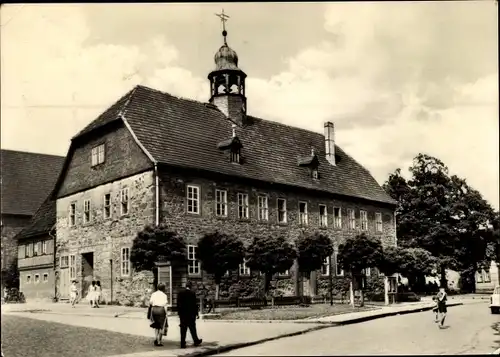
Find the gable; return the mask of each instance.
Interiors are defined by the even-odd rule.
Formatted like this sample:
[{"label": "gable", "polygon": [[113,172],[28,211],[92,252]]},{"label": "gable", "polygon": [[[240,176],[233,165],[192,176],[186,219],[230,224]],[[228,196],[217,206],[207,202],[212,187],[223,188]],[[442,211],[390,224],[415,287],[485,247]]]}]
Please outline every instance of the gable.
[{"label": "gable", "polygon": [[1,150],[1,173],[2,177],[1,194],[1,208],[2,214],[25,215],[33,215],[48,195],[52,190],[63,165],[64,157],[59,156],[9,150]]},{"label": "gable", "polygon": [[[73,141],[67,156],[67,161],[55,193],[58,198],[139,173],[152,168],[152,163],[135,141],[132,135],[121,120],[119,120],[100,128],[92,133],[86,132],[85,138],[80,137]],[[98,165],[92,166],[92,148],[97,147],[99,145],[104,145],[104,162]]]}]

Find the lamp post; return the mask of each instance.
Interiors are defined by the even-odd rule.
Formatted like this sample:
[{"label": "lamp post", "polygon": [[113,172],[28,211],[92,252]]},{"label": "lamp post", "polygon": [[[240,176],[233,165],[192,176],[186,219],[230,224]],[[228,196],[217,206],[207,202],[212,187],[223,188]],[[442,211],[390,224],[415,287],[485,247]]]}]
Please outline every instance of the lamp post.
[{"label": "lamp post", "polygon": [[330,256],[329,261],[329,283],[330,301],[330,305],[333,306],[333,281],[332,272],[333,274],[332,267],[332,260]]}]

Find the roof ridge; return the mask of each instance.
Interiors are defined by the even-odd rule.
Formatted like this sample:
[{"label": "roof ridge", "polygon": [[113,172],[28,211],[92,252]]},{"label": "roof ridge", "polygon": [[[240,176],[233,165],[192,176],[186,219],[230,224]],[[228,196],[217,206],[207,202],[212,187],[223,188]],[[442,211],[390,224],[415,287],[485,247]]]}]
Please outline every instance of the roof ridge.
[{"label": "roof ridge", "polygon": [[140,84],[135,87],[140,87],[145,90],[152,92],[154,92],[168,96],[177,99],[195,103],[198,104],[204,105],[208,103],[209,104],[211,104],[207,101],[205,102],[193,99],[175,95],[171,93],[157,89],[149,87],[145,85]]},{"label": "roof ridge", "polygon": [[66,156],[57,155],[53,154],[49,154],[36,152],[20,150],[8,149],[1,149],[2,152],[8,151],[6,152],[20,153],[34,155],[46,156],[51,157],[56,157],[63,158]]}]

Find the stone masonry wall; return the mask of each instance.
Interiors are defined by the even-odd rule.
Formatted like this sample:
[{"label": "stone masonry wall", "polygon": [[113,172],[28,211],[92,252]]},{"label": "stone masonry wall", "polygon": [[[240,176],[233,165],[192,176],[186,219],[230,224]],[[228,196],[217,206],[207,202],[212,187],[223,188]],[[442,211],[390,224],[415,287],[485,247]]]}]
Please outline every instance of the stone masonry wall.
[{"label": "stone masonry wall", "polygon": [[[122,276],[121,271],[121,250],[126,247],[131,248],[133,240],[138,232],[148,224],[155,224],[155,196],[154,175],[153,171],[148,171],[66,197],[57,200],[57,235],[56,270],[60,272],[60,256],[65,255],[76,255],[76,279],[81,287],[83,283],[82,253],[93,252],[94,256],[94,278],[101,281],[104,300],[109,301],[111,293],[111,284],[113,280],[113,300],[125,304],[130,304],[146,291],[133,291],[146,289],[147,284],[140,283],[134,276],[131,265],[130,276]],[[120,207],[120,190],[125,187],[129,188],[129,213],[121,216]],[[92,220],[88,223],[83,223],[84,199],[91,199]],[[110,218],[105,219],[103,214],[104,204],[104,194],[111,194],[111,202],[112,212]],[[76,202],[76,226],[69,226],[69,207],[72,202]],[[110,258],[113,263],[113,270],[110,265]],[[83,297],[88,293],[83,291]]]},{"label": "stone masonry wall", "polygon": [[[368,215],[368,234],[379,237],[385,245],[395,245],[396,239],[393,210],[387,207],[353,201],[341,200],[330,197],[290,191],[279,190],[270,185],[265,185],[252,187],[235,181],[217,181],[183,173],[170,171],[160,173],[160,183],[161,187],[160,200],[162,209],[161,220],[185,237],[189,245],[196,245],[198,240],[206,233],[216,230],[237,236],[243,240],[246,246],[250,244],[254,236],[277,233],[285,233],[293,243],[301,232],[310,233],[319,232],[330,237],[336,247],[348,237],[361,233],[360,226],[360,209],[366,210]],[[255,277],[225,277],[221,286],[221,296],[228,296],[235,291],[245,291],[250,294],[248,286],[255,286]],[[188,184],[197,185],[201,188],[201,214],[191,214],[186,212],[186,193]],[[293,294],[295,269],[291,268],[289,276],[282,276],[272,283],[278,295],[284,294],[289,295]],[[228,214],[226,218],[215,216],[215,189],[227,189]],[[257,220],[257,198],[260,193],[268,196],[269,218],[265,223]],[[237,193],[249,193],[249,219],[243,220],[238,218]],[[277,224],[277,198],[285,198],[287,202],[287,224]],[[308,225],[304,227],[298,223],[298,201],[308,202]],[[327,204],[328,218],[328,228],[319,227],[319,204]],[[342,215],[342,229],[335,229],[333,222],[333,207],[341,207]],[[356,220],[356,230],[348,229],[347,208],[355,208]],[[375,232],[375,212],[382,212],[383,227],[382,232]],[[203,282],[206,288],[213,289],[213,283],[207,274],[204,274]],[[201,280],[201,276],[190,276],[191,280]]]},{"label": "stone masonry wall", "polygon": [[2,223],[3,225],[1,235],[1,245],[2,249],[1,264],[1,269],[7,269],[13,262],[17,260],[18,253],[17,252],[17,242],[14,238],[20,231],[30,223],[30,216],[20,216],[2,215]]}]

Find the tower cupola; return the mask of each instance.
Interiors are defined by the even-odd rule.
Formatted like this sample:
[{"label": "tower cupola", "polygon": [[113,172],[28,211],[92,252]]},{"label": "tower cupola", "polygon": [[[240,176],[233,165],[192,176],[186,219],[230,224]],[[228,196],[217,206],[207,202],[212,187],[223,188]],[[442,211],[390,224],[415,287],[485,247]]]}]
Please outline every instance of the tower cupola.
[{"label": "tower cupola", "polygon": [[245,81],[246,75],[238,66],[238,56],[236,52],[227,45],[227,32],[225,27],[225,23],[229,17],[223,10],[221,14],[216,14],[221,20],[223,27],[222,36],[223,34],[224,43],[214,55],[215,69],[207,75],[210,82],[210,102],[216,106],[233,122],[239,126],[244,126],[246,121],[246,108]]}]

